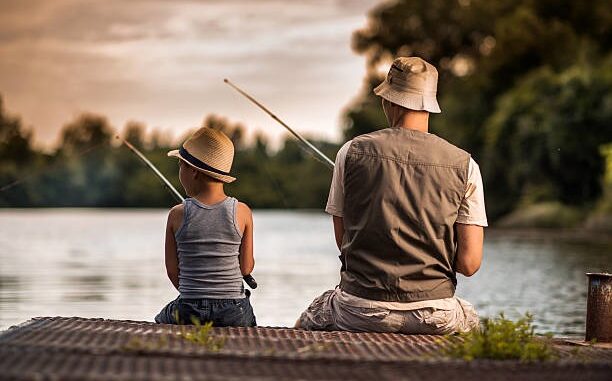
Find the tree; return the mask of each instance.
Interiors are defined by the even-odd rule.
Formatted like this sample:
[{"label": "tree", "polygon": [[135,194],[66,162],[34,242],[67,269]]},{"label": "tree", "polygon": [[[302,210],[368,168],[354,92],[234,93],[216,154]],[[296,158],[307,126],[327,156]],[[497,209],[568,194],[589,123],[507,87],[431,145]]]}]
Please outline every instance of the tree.
[{"label": "tree", "polygon": [[599,150],[601,146],[612,141],[612,93],[612,58],[597,68],[579,65],[570,68],[558,74],[546,67],[529,75],[510,91],[499,99],[495,112],[487,123],[486,159],[484,168],[488,186],[494,196],[503,194],[507,196],[490,200],[491,210],[494,214],[505,212],[515,203],[526,198],[536,201],[559,200],[566,204],[582,206],[593,202],[602,194],[602,178],[605,172],[605,159]]},{"label": "tree", "polygon": [[67,206],[77,205],[82,206],[111,206],[115,198],[117,171],[114,164],[111,142],[114,132],[105,117],[91,114],[83,114],[65,126],[61,133],[60,144],[57,155],[57,160],[62,160],[65,164],[65,178],[48,179],[47,187],[61,189],[61,198],[60,205]]},{"label": "tree", "polygon": [[34,151],[32,147],[32,131],[23,129],[20,119],[9,115],[4,108],[3,98],[0,95],[0,162],[3,163],[11,162],[22,165],[30,161],[34,156]]},{"label": "tree", "polygon": [[[548,189],[543,193],[567,203],[580,204],[588,203],[599,193],[597,185],[600,179],[599,148],[593,143],[580,147],[558,134],[542,132],[542,126],[532,128],[528,138],[512,131],[522,130],[511,126],[520,113],[522,121],[530,118],[535,123],[562,123],[567,131],[606,115],[606,102],[601,103],[598,116],[583,115],[581,108],[597,97],[609,98],[610,87],[594,89],[597,84],[591,79],[565,81],[571,71],[589,67],[610,71],[608,64],[612,45],[612,13],[606,0],[595,0],[587,2],[540,0],[457,0],[400,0],[381,4],[370,12],[367,25],[353,34],[353,49],[366,56],[367,74],[363,89],[346,113],[345,138],[384,127],[380,122],[380,102],[371,91],[383,78],[394,56],[420,55],[439,69],[438,97],[443,115],[430,118],[432,131],[467,150],[484,165],[488,197],[495,200],[496,213],[511,210],[529,189]],[[553,99],[542,108],[538,102],[529,103],[529,113],[509,106],[524,97],[527,90],[543,95],[546,90],[537,86],[550,86],[563,95],[567,91],[582,98],[579,103]],[[563,144],[563,155],[550,158],[547,149],[554,139]],[[605,125],[597,130],[589,129],[593,142],[606,142]],[[575,115],[582,115],[572,127],[557,118],[562,114],[573,120]],[[552,178],[559,165],[578,173],[568,173]],[[576,185],[587,176],[594,176],[584,188]],[[496,145],[488,141],[500,129]],[[488,164],[487,160],[502,162],[506,165]],[[579,173],[586,164],[589,169],[584,173]],[[526,163],[525,156],[533,159]]]},{"label": "tree", "polygon": [[20,119],[9,115],[4,108],[3,98],[0,95],[0,188],[10,185],[14,186],[0,191],[0,206],[25,206],[30,196],[30,189],[23,186],[16,188],[17,183],[28,176],[31,164],[36,158],[36,153],[32,147],[32,131],[23,129]]},{"label": "tree", "polygon": [[[366,27],[355,32],[353,36],[353,47],[356,52],[366,56],[368,73],[364,89],[356,103],[358,106],[365,103],[379,107],[378,102],[363,102],[367,98],[373,98],[372,89],[383,77],[377,69],[384,63],[385,71],[394,56],[418,55],[435,65],[440,72],[439,93],[444,118],[432,118],[432,127],[443,134],[448,134],[459,144],[480,154],[483,136],[482,124],[492,112],[497,97],[510,89],[521,76],[545,64],[559,70],[572,65],[582,56],[590,61],[608,52],[612,43],[612,14],[606,0],[595,0],[590,2],[526,0],[461,0],[457,1],[437,0],[403,0],[383,3],[370,12]],[[351,137],[350,126],[355,117],[349,114],[347,136]],[[381,128],[371,124],[370,129]],[[362,113],[372,112],[363,108]]]}]

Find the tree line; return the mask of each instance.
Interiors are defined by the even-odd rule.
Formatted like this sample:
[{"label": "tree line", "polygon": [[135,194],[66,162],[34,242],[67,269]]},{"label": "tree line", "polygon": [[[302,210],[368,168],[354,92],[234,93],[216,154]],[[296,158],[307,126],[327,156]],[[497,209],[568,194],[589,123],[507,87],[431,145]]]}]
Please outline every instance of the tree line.
[{"label": "tree line", "polygon": [[[419,55],[439,69],[438,97],[443,113],[430,118],[432,132],[469,151],[480,165],[483,174],[488,213],[491,220],[539,203],[556,203],[578,210],[600,209],[612,215],[612,13],[606,0],[593,0],[588,2],[535,0],[400,0],[382,3],[370,11],[366,26],[353,34],[353,50],[366,58],[367,72],[362,90],[344,111],[344,140],[387,126],[378,98],[371,91],[384,77],[393,57]],[[0,206],[111,206],[165,207],[174,202],[153,174],[113,138],[115,133],[103,116],[85,114],[67,124],[62,131],[57,149],[49,154],[32,149],[32,132],[23,128],[18,118],[9,115],[0,102],[0,186],[25,178],[23,182],[0,192]],[[324,208],[331,172],[307,153],[291,138],[285,139],[279,150],[272,150],[263,136],[247,143],[244,127],[214,114],[204,121],[205,125],[225,130],[237,146],[234,171],[239,180],[229,186],[227,190],[256,208]],[[142,150],[174,184],[178,185],[176,163],[164,155],[177,145],[156,133],[146,135],[144,126],[130,122],[120,134]],[[340,145],[317,140],[316,145],[332,159]]]},{"label": "tree line", "polygon": [[[353,33],[353,49],[366,57],[368,71],[362,91],[353,102],[346,115],[345,139],[385,126],[380,101],[371,91],[385,76],[379,67],[387,68],[393,57],[417,55],[435,65],[439,71],[438,97],[443,114],[430,117],[432,131],[471,153],[482,168],[489,217],[496,218],[535,203],[554,202],[580,209],[596,208],[602,198],[612,199],[610,186],[605,183],[606,155],[612,142],[612,14],[607,0],[580,2],[568,0],[400,0],[381,4],[369,12],[367,26]],[[605,207],[612,213],[612,202],[608,201]]]},{"label": "tree line", "polygon": [[[11,115],[6,111],[0,97],[0,207],[167,207],[177,202],[155,174],[121,143],[124,138],[135,146],[183,193],[178,178],[177,160],[166,156],[168,150],[175,149],[187,135],[176,142],[155,132],[146,135],[146,126],[138,123],[128,123],[120,133],[116,132],[105,117],[93,114],[83,114],[64,126],[60,133],[59,144],[53,152],[45,152],[35,149],[32,144],[33,132],[23,128],[19,118]],[[203,125],[224,131],[233,142],[236,150],[232,172],[239,180],[227,186],[227,192],[256,208],[321,208],[325,203],[332,172],[316,160],[292,138],[286,137],[279,149],[273,151],[264,136],[256,136],[252,143],[247,142],[244,126],[219,116],[211,115],[205,118]],[[335,144],[314,140],[314,145],[332,158],[339,147]]]}]

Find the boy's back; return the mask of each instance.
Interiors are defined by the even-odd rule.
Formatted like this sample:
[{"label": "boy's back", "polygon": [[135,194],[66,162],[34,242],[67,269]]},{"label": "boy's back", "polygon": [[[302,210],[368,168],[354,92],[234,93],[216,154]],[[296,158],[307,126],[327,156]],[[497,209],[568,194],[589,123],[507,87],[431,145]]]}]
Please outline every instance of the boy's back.
[{"label": "boy's back", "polygon": [[253,248],[253,227],[252,214],[249,207],[224,193],[224,184],[236,180],[229,173],[233,159],[234,149],[230,139],[220,131],[201,127],[177,150],[171,151],[167,155],[179,158],[179,179],[189,198],[170,210],[166,229],[165,252],[166,271],[170,280],[180,293],[179,297],[165,306],[155,318],[155,322],[170,324],[188,324],[196,320],[202,323],[211,321],[216,326],[256,326],[256,321],[249,299],[249,291],[245,290],[242,282],[243,276],[249,276],[254,267]]},{"label": "boy's back", "polygon": [[245,297],[242,276],[239,265],[239,253],[242,237],[236,219],[236,214],[238,201],[231,196],[214,205],[206,205],[192,198],[185,199],[184,212],[182,224],[175,235],[177,246],[179,274],[179,290],[181,297],[189,299],[207,298],[216,299],[239,299]]}]

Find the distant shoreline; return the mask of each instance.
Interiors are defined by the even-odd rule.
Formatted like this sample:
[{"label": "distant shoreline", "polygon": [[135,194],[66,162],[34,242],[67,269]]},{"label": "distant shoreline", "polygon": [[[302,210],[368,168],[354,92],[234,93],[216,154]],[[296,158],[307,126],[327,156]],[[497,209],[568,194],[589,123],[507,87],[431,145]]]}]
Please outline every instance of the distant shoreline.
[{"label": "distant shoreline", "polygon": [[[612,235],[610,231],[584,228],[551,227],[547,228],[543,227],[502,227],[492,224],[492,226],[485,229],[485,237],[494,239],[501,236],[505,238],[546,241],[582,242],[604,244],[612,244]],[[10,212],[31,212],[40,211],[44,213],[56,211],[74,211],[79,213],[89,211],[111,211],[115,212],[122,211],[133,212],[164,211],[169,210],[170,206],[168,208],[152,207],[43,207],[21,208],[0,208],[0,214]],[[317,213],[326,214],[322,209],[302,209],[272,208],[257,208],[253,210],[257,213],[277,212],[298,213]]]},{"label": "distant shoreline", "polygon": [[496,227],[494,226],[485,230],[485,238],[496,238],[502,236],[506,238],[526,240],[551,241],[573,242],[603,244],[612,244],[612,234],[608,231],[595,230],[584,228],[518,228]]}]

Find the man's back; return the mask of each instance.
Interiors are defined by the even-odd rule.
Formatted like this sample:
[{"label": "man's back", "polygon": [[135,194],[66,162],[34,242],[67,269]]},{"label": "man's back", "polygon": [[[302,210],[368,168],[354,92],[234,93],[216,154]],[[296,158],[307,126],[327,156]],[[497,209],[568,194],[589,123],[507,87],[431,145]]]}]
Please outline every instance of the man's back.
[{"label": "man's back", "polygon": [[453,266],[456,243],[454,227],[458,212],[466,190],[470,155],[433,134],[400,128],[389,128],[360,136],[353,140],[347,153],[344,177],[344,224],[345,234],[342,250],[348,269],[342,273],[341,288],[354,295],[374,300],[410,302],[414,301],[452,297],[456,281]]},{"label": "man's back", "polygon": [[401,57],[394,60],[384,81],[373,92],[382,98],[382,107],[390,127],[358,137],[346,143],[337,153],[326,211],[333,216],[334,235],[343,261],[340,286],[325,292],[314,300],[298,320],[295,326],[311,329],[441,334],[469,331],[478,327],[478,316],[470,303],[455,296],[455,270],[469,277],[478,270],[482,259],[483,227],[487,225],[481,176],[478,166],[467,153],[428,132],[429,114],[442,112],[436,98],[438,73],[435,67],[418,57]]}]

